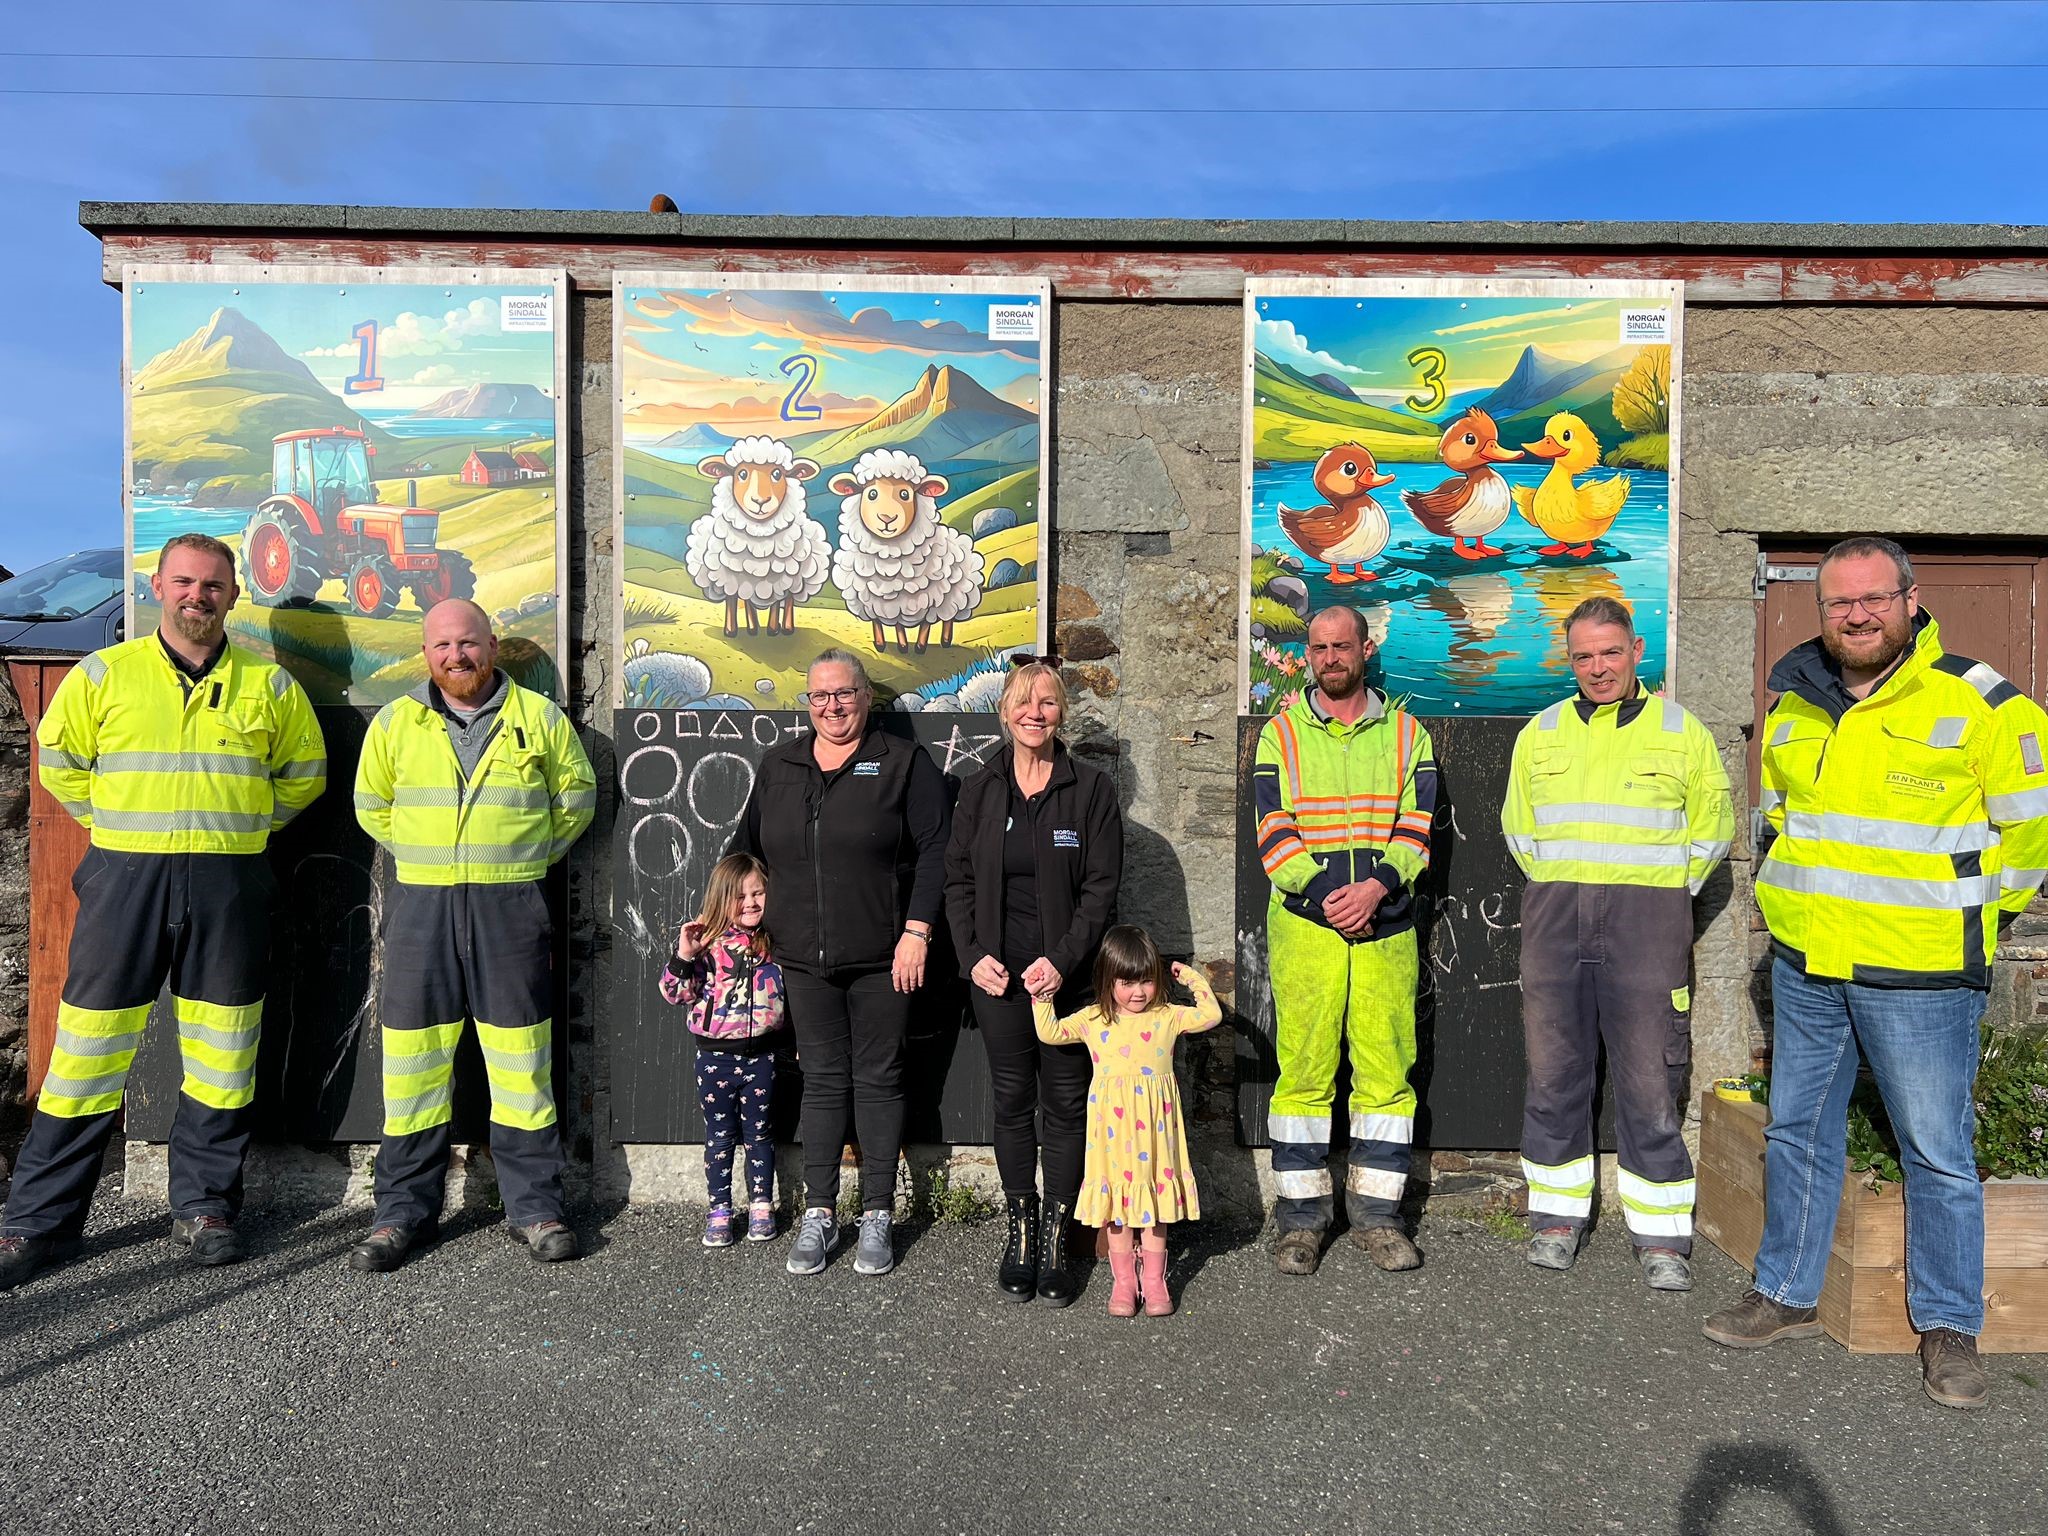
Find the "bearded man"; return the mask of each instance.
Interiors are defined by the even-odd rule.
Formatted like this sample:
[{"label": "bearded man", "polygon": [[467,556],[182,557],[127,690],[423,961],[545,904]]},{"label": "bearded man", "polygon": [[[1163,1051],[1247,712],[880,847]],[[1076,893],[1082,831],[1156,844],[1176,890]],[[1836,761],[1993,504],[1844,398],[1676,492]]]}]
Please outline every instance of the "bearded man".
[{"label": "bearded man", "polygon": [[1837,543],[1816,572],[1821,635],[1778,661],[1767,684],[1778,697],[1764,725],[1760,807],[1778,835],[1755,879],[1758,901],[1772,934],[1773,1057],[1766,1148],[1766,1216],[1752,1289],[1704,1324],[1709,1339],[1747,1349],[1821,1332],[1817,1311],[1842,1184],[1848,1104],[1861,1058],[1869,1062],[1900,1148],[1906,1209],[1906,1304],[1920,1339],[1924,1389],[1937,1403],[1960,1408],[1983,1407],[1988,1389],[1975,1344],[1983,1323],[1983,1199],[1975,1168],[1972,1088],[1998,925],[2028,906],[2048,869],[2048,715],[1985,663],[1943,652],[1935,619],[1921,608],[1910,560],[1892,540],[1862,537]]},{"label": "bearded man", "polygon": [[306,696],[286,671],[225,639],[225,616],[238,598],[233,552],[218,540],[195,532],[167,541],[150,584],[164,614],[155,632],[88,655],[64,679],[38,729],[38,765],[44,787],[91,833],[91,844],[72,880],[79,901],[53,1052],[0,1224],[0,1291],[74,1255],[152,1006],[167,982],[184,1070],[169,1142],[170,1237],[202,1265],[229,1264],[246,1256],[237,1232],[276,889],[266,851],[270,837],[320,795],[327,779],[324,740]]},{"label": "bearded man", "polygon": [[429,681],[383,707],[368,731],[354,786],[357,819],[392,856],[397,880],[386,895],[381,927],[380,1010],[385,1121],[376,1166],[374,1227],[349,1253],[351,1269],[389,1272],[437,1234],[450,1147],[454,1055],[466,1023],[474,1023],[485,1064],[491,1108],[489,1140],[510,1235],[544,1263],[574,1258],[578,1241],[564,1220],[561,1147],[552,1072],[552,927],[542,881],[595,815],[593,770],[572,726],[554,702],[521,687],[495,666],[499,646],[485,611],[465,599],[448,599],[428,611],[422,629]]}]

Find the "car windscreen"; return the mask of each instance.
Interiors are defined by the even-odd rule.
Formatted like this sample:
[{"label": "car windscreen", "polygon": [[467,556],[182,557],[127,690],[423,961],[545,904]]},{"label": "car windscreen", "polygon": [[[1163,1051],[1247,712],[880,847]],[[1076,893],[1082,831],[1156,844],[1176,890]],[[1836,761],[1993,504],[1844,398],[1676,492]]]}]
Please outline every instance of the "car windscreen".
[{"label": "car windscreen", "polygon": [[0,584],[0,619],[68,618],[89,612],[123,591],[124,555],[120,549],[84,551],[35,567]]}]

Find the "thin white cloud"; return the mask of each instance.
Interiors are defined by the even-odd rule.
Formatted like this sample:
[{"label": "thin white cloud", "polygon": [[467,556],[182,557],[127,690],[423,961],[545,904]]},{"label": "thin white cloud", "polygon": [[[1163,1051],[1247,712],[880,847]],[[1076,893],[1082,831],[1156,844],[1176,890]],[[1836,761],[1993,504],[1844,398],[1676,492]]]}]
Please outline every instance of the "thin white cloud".
[{"label": "thin white cloud", "polygon": [[1448,336],[1472,332],[1496,330],[1506,326],[1538,323],[1537,330],[1547,330],[1572,315],[1575,310],[1584,307],[1567,304],[1543,310],[1516,314],[1495,316],[1438,329],[1433,333],[1439,336]]},{"label": "thin white cloud", "polygon": [[1316,350],[1289,320],[1261,320],[1256,323],[1256,342],[1258,349],[1268,355],[1298,368],[1363,378],[1377,376],[1373,371],[1361,369],[1343,362],[1326,351]]}]

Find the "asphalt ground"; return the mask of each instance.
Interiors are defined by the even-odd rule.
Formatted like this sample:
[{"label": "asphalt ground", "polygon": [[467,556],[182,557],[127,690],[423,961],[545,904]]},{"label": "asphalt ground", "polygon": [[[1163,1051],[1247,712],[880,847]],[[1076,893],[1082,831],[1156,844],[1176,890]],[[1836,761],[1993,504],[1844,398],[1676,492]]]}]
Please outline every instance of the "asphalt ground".
[{"label": "asphalt ground", "polygon": [[1444,1532],[1807,1533],[2048,1531],[2048,1357],[1990,1356],[1993,1406],[1981,1414],[1941,1409],[1922,1396],[1913,1357],[1858,1357],[1823,1339],[1739,1354],[1702,1339],[1701,1316],[1742,1288],[1743,1272],[1703,1244],[1692,1295],[1647,1293],[1620,1232],[1599,1232],[1570,1275],[1532,1270],[1508,1238],[1446,1222],[1424,1224],[1425,1268],[1390,1277],[1340,1238],[1312,1279],[1276,1276],[1258,1234],[1201,1225],[1175,1242],[1176,1317],[1109,1319],[1106,1268],[1088,1265],[1083,1297],[1067,1311],[1001,1302],[992,1281],[1003,1230],[995,1223],[900,1229],[894,1275],[857,1276],[848,1242],[820,1278],[785,1274],[788,1239],[710,1253],[686,1212],[579,1212],[591,1252],[577,1264],[539,1266],[482,1215],[455,1221],[443,1243],[391,1276],[357,1276],[342,1263],[359,1214],[268,1212],[244,1220],[255,1256],[239,1268],[198,1269],[167,1242],[161,1210],[103,1198],[81,1260],[0,1298],[0,1531],[690,1532]]}]

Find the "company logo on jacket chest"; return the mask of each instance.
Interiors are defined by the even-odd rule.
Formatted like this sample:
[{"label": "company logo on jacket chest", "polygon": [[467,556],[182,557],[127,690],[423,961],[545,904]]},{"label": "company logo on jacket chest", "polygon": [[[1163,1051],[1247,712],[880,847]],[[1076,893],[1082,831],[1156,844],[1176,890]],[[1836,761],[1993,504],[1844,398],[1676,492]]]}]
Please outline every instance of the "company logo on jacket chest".
[{"label": "company logo on jacket chest", "polygon": [[1946,793],[1947,786],[1944,780],[1913,775],[1898,771],[1889,771],[1884,778],[1890,793],[1920,799],[1938,799]]}]

